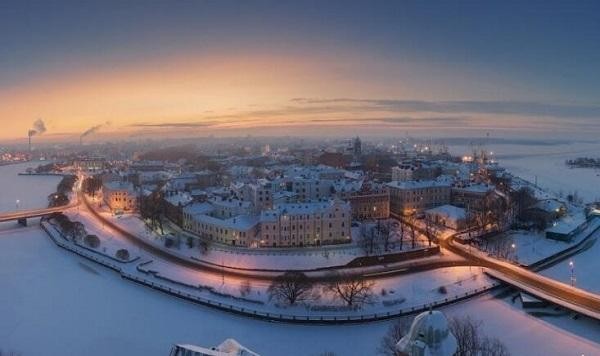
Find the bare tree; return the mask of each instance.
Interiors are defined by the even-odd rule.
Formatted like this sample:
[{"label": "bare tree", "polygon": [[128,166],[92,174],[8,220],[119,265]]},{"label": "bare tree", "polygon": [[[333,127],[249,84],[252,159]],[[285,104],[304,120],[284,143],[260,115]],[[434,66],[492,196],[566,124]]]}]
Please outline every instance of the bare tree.
[{"label": "bare tree", "polygon": [[381,238],[381,239],[383,243],[383,248],[386,253],[389,249],[389,245],[391,237],[391,228],[390,223],[389,221],[385,221],[381,226],[380,230]]},{"label": "bare tree", "polygon": [[[375,243],[376,238],[375,233],[375,229],[371,227],[372,228],[366,228],[362,229],[361,239],[360,243],[362,248],[367,256],[368,256],[374,253]],[[363,226],[365,225],[364,223]]]},{"label": "bare tree", "polygon": [[244,297],[250,294],[252,290],[252,286],[250,281],[249,280],[245,280],[241,282],[239,291],[241,296]]},{"label": "bare tree", "polygon": [[481,326],[481,321],[475,321],[468,316],[463,318],[451,318],[449,322],[450,329],[457,341],[458,349],[454,356],[471,356],[476,355],[505,356],[509,356],[510,354],[504,344],[503,344],[497,339],[480,334]]},{"label": "bare tree", "polygon": [[382,339],[378,347],[377,351],[379,355],[386,356],[399,356],[402,354],[397,350],[396,345],[400,340],[404,336],[408,333],[411,325],[410,317],[404,317],[399,319],[393,324],[389,327],[387,332]]},{"label": "bare tree", "polygon": [[433,219],[428,213],[425,217],[424,221],[425,227],[425,233],[426,237],[428,240],[429,248],[432,244],[432,240],[434,239],[434,224]]},{"label": "bare tree", "polygon": [[330,291],[334,293],[336,297],[342,300],[350,307],[360,307],[365,304],[370,303],[374,300],[375,297],[373,291],[374,282],[363,277],[340,273],[332,273],[329,279],[329,283],[327,287]]},{"label": "bare tree", "polygon": [[416,221],[416,216],[413,212],[413,214],[407,216],[406,219],[408,227],[411,237],[411,244],[413,249],[415,248],[416,244],[416,235],[417,233],[415,225]]},{"label": "bare tree", "polygon": [[399,233],[400,241],[400,250],[404,249],[403,248],[403,243],[405,232],[405,226],[403,222],[401,221],[399,221],[399,229],[400,235]]},{"label": "bare tree", "polygon": [[267,292],[269,293],[270,298],[292,305],[296,304],[298,302],[312,299],[311,293],[313,286],[312,282],[304,273],[295,271],[289,271],[281,275],[277,276],[269,287]]}]

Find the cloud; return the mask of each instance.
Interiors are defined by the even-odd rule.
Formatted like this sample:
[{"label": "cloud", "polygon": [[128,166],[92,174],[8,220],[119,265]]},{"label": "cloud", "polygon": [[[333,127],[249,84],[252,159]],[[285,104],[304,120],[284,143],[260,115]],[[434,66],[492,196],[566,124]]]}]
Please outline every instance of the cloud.
[{"label": "cloud", "polygon": [[519,101],[433,101],[411,100],[377,99],[361,99],[339,98],[328,99],[308,98],[292,98],[292,102],[305,105],[326,104],[352,104],[358,107],[369,107],[373,109],[381,109],[396,112],[421,112],[454,113],[491,114],[556,117],[561,118],[600,118],[600,105],[582,105]]},{"label": "cloud", "polygon": [[173,122],[151,123],[137,123],[129,125],[130,127],[143,128],[194,128],[211,127],[216,125],[216,122],[212,121],[213,122]]}]

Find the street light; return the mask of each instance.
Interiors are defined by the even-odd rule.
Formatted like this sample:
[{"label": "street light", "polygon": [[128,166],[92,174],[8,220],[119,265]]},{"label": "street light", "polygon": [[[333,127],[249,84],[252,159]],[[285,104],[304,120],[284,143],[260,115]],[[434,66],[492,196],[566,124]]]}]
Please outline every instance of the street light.
[{"label": "street light", "polygon": [[18,198],[16,201],[16,210],[20,210],[19,209],[20,200]]},{"label": "street light", "polygon": [[574,268],[574,262],[572,260],[569,262],[570,272],[570,276],[571,286],[574,287],[576,279],[575,277]]},{"label": "street light", "polygon": [[511,246],[512,250],[513,248],[513,253],[515,261],[516,263],[518,260],[518,258],[516,254],[516,247],[515,243],[512,243]]}]

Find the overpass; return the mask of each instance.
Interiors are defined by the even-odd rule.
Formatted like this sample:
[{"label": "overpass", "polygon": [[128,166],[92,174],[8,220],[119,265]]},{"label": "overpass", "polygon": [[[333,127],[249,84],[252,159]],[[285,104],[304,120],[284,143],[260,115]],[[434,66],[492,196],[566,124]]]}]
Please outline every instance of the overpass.
[{"label": "overpass", "polygon": [[461,246],[453,241],[454,235],[446,239],[439,242],[448,250],[470,261],[472,265],[476,265],[484,267],[487,269],[486,273],[492,277],[504,282],[537,297],[589,317],[600,320],[600,296],[541,275],[518,265],[512,263],[499,260],[490,257],[486,254],[476,249],[470,249],[465,246]]}]

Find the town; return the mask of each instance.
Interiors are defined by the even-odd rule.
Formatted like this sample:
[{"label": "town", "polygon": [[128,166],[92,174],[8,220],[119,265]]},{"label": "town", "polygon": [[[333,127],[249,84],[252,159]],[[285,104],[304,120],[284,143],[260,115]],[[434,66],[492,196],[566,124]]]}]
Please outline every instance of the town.
[{"label": "town", "polygon": [[[505,170],[485,146],[485,138],[461,156],[452,155],[444,144],[408,138],[375,143],[357,137],[323,141],[298,139],[282,141],[247,137],[195,145],[152,144],[116,151],[112,145],[81,144],[57,152],[32,150],[15,153],[30,159],[44,159],[19,174],[26,176],[62,176],[55,193],[49,194],[47,211],[26,211],[5,217],[27,225],[27,218],[42,216],[41,226],[56,245],[114,270],[124,278],[203,305],[256,318],[289,322],[322,323],[366,322],[413,315],[421,311],[426,319],[430,310],[458,302],[498,288],[503,282],[518,288],[522,282],[503,269],[512,268],[524,275],[553,265],[588,247],[600,225],[595,204],[585,204],[576,194],[556,195]],[[524,308],[547,308],[548,294],[562,299],[564,292],[523,288],[519,296]],[[412,339],[395,340],[405,348],[435,348],[441,345],[417,343],[421,336],[411,335]],[[414,275],[413,282],[428,292],[412,293],[396,286]],[[581,304],[568,302],[560,305],[580,312]],[[174,348],[174,355],[192,350],[180,345]],[[505,347],[495,341],[493,352],[506,352]],[[569,285],[576,286],[572,259]],[[583,314],[594,318],[596,312],[592,307]],[[525,284],[538,282],[537,275]],[[434,317],[446,320],[441,312]]]}]

